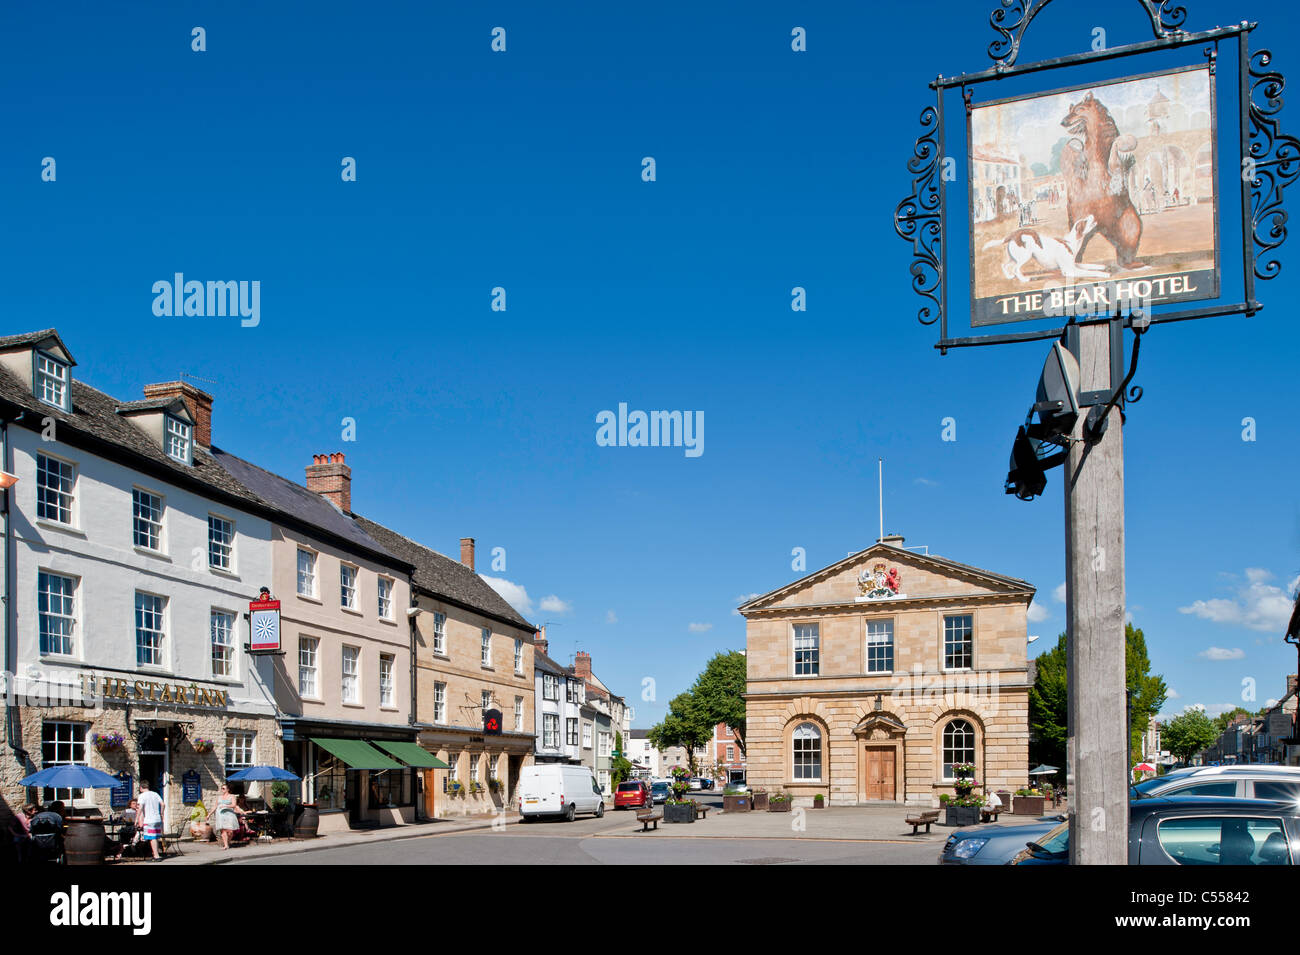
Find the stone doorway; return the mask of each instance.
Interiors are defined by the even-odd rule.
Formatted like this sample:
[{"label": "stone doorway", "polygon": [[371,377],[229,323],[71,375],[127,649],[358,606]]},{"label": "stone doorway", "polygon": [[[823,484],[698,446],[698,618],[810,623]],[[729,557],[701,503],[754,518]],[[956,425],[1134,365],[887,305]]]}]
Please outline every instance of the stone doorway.
[{"label": "stone doorway", "polygon": [[904,801],[903,786],[906,726],[893,714],[880,710],[867,715],[853,731],[858,740],[858,803],[892,803]]}]

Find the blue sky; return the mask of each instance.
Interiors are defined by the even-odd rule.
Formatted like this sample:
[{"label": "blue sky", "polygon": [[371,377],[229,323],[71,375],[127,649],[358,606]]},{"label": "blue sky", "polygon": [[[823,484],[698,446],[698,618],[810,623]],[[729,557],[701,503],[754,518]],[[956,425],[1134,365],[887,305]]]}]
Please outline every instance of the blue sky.
[{"label": "blue sky", "polygon": [[[810,571],[872,543],[877,535],[876,458],[885,458],[886,529],[950,558],[1030,580],[1038,587],[1035,653],[1064,629],[1063,517],[1058,470],[1043,498],[1027,505],[1001,493],[1010,444],[1047,349],[1040,343],[937,354],[909,285],[910,249],[895,237],[890,217],[911,184],[905,168],[934,74],[985,68],[991,3],[927,4],[924,32],[902,33],[871,5],[609,6],[330,4],[183,3],[117,6],[12,2],[1,12],[0,291],[6,334],[55,325],[78,359],[81,378],[124,399],[186,372],[215,395],[214,443],[298,480],[313,453],[344,450],[352,467],[355,510],[452,555],[461,536],[477,537],[480,568],[527,591],[529,620],[549,623],[553,656],[590,651],[598,675],[638,706],[638,725],[649,725],[717,650],[745,645],[739,600],[791,581],[791,549],[805,547]],[[1257,681],[1258,703],[1279,695],[1296,657],[1280,640],[1280,617],[1300,568],[1291,317],[1300,251],[1292,244],[1281,278],[1260,287],[1261,314],[1160,327],[1146,338],[1137,380],[1146,391],[1126,425],[1128,607],[1176,696],[1167,710],[1238,703],[1244,677]],[[1087,49],[1099,25],[1113,46],[1150,37],[1137,4],[1107,2],[1050,6],[1031,27],[1021,60]],[[260,280],[262,321],[153,315],[151,285],[178,272],[197,280]],[[619,406],[705,412],[704,450],[597,447],[595,415]],[[1300,70],[1293,14],[1272,4],[1192,3],[1191,29],[1259,17],[1255,45],[1271,47],[1281,70]],[[807,28],[808,52],[790,51],[792,27]],[[807,289],[807,312],[791,312],[792,287]],[[356,158],[357,182],[341,182],[341,159]],[[494,26],[507,29],[506,53],[489,49]],[[191,27],[205,27],[207,51],[191,51]],[[56,182],[40,181],[44,156],[57,160]],[[956,418],[957,441],[941,441],[943,418]],[[656,182],[641,181],[644,156],[656,158]],[[1257,420],[1257,441],[1242,441],[1242,418]],[[506,289],[506,311],[490,309],[492,288]],[[343,418],[356,419],[356,442],[341,441]],[[505,570],[489,568],[494,547],[505,548]],[[655,680],[656,700],[640,700],[644,679]]]}]

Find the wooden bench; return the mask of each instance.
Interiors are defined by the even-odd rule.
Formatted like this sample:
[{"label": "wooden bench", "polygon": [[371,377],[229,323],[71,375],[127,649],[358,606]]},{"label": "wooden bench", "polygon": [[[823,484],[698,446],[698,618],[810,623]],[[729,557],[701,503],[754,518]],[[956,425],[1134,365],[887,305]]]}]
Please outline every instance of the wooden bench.
[{"label": "wooden bench", "polygon": [[905,824],[913,825],[913,835],[918,834],[918,830],[921,825],[925,826],[927,835],[930,831],[931,824],[937,823],[939,816],[939,810],[933,810],[920,813],[914,816],[910,816],[905,819]]},{"label": "wooden bench", "polygon": [[714,807],[697,804],[696,810],[698,818],[702,819],[706,817],[709,810]]},{"label": "wooden bench", "polygon": [[1000,806],[996,808],[981,808],[981,822],[996,822],[999,815],[1003,810]]},{"label": "wooden bench", "polygon": [[638,812],[636,817],[638,822],[642,823],[642,832],[648,832],[651,825],[657,830],[658,823],[663,817],[663,809],[653,809],[645,812]]}]

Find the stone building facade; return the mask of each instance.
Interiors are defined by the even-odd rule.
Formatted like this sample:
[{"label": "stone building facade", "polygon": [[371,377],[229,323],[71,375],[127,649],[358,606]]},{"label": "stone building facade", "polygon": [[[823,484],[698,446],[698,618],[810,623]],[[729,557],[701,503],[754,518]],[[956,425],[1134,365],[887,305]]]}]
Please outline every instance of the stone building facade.
[{"label": "stone building facade", "polygon": [[1028,583],[940,558],[906,551],[901,537],[886,537],[869,548],[741,606],[747,629],[746,762],[750,786],[790,792],[797,805],[808,805],[819,793],[832,805],[891,803],[935,807],[942,793],[954,793],[954,764],[973,763],[980,788],[1016,790],[1027,782],[1028,724],[1027,610],[1036,590]]}]

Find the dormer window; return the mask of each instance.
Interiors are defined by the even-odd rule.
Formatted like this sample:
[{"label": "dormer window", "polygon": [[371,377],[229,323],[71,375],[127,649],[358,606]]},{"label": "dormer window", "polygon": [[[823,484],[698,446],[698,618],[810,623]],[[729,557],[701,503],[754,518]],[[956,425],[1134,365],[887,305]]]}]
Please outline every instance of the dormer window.
[{"label": "dormer window", "polygon": [[43,352],[35,351],[34,392],[39,400],[65,411],[70,411],[69,374],[68,365]]},{"label": "dormer window", "polygon": [[192,463],[192,430],[191,425],[169,415],[165,419],[165,426],[164,449],[167,455],[180,463],[188,465]]}]

